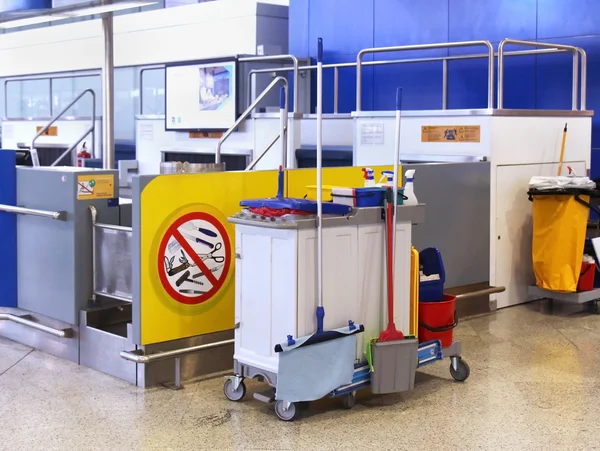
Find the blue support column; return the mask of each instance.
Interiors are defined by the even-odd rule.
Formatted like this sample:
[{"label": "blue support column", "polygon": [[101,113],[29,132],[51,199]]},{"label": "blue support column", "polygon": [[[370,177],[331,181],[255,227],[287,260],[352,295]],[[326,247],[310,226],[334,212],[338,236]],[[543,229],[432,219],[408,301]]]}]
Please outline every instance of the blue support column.
[{"label": "blue support column", "polygon": [[[17,222],[16,215],[12,213],[0,212],[0,307],[17,307],[17,245],[16,241],[17,233]],[[0,150],[0,204],[16,206],[16,155],[14,151],[4,150]]]}]

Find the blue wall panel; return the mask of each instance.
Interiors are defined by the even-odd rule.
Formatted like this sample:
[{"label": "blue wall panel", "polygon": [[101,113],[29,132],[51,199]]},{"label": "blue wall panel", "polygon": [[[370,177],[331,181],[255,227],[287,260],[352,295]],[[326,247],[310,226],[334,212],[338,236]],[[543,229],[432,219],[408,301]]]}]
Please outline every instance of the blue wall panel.
[{"label": "blue wall panel", "polygon": [[289,8],[289,52],[298,57],[309,57],[309,10],[310,0],[291,0]]},{"label": "blue wall panel", "polygon": [[[17,275],[16,214],[0,212],[0,306],[5,307],[17,307]],[[7,150],[0,150],[0,204],[16,205],[16,157],[15,152]]]},{"label": "blue wall panel", "polygon": [[52,8],[52,0],[0,0],[0,13],[17,12],[24,12],[32,10],[45,9]]},{"label": "blue wall panel", "polygon": [[331,51],[342,54],[358,53],[361,49],[373,46],[373,34],[374,20],[373,16],[374,0],[311,0],[309,11],[309,44],[310,56],[316,57],[317,41],[319,37],[323,38],[325,51]]},{"label": "blue wall panel", "polygon": [[479,40],[500,41],[505,38],[529,40],[536,38],[536,0],[449,0],[449,41],[460,41]]},{"label": "blue wall panel", "polygon": [[374,43],[376,47],[443,42],[448,41],[448,0],[422,0],[416,1],[394,0],[376,0],[374,7]]},{"label": "blue wall panel", "polygon": [[597,0],[538,0],[538,26],[537,39],[543,39],[561,37],[582,36],[596,34],[600,34],[600,2]]}]

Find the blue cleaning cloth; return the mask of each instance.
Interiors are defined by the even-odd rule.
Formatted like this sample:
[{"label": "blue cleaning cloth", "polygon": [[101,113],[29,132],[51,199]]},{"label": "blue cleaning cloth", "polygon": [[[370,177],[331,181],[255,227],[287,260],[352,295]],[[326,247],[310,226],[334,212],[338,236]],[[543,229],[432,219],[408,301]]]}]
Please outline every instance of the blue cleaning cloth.
[{"label": "blue cleaning cloth", "polygon": [[353,379],[355,354],[356,350],[356,334],[312,345],[305,346],[279,353],[279,360],[276,389],[276,399],[290,402],[311,401],[322,398],[338,387],[351,383]]}]

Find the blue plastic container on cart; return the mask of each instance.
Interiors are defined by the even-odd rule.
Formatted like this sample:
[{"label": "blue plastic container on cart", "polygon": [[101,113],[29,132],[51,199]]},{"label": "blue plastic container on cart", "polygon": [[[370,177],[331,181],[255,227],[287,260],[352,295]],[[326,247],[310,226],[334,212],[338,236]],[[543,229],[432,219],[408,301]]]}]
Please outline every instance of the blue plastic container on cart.
[{"label": "blue plastic container on cart", "polygon": [[436,248],[426,248],[419,253],[419,261],[421,269],[424,275],[439,274],[440,278],[439,280],[421,281],[419,285],[419,302],[440,302],[444,300],[444,294],[445,272],[440,250]]}]

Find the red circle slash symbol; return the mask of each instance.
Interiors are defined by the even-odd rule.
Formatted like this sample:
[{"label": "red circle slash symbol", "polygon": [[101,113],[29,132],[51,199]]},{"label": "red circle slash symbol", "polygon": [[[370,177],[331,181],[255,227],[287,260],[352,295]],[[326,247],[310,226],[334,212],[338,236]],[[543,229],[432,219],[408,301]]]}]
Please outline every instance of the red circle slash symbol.
[{"label": "red circle slash symbol", "polygon": [[231,264],[231,246],[227,232],[222,223],[212,215],[201,212],[195,212],[184,215],[174,222],[168,229],[161,241],[158,253],[159,276],[163,287],[174,300],[183,304],[192,305],[204,303],[214,297],[223,285],[228,275]]}]

